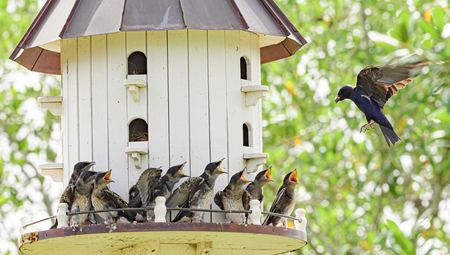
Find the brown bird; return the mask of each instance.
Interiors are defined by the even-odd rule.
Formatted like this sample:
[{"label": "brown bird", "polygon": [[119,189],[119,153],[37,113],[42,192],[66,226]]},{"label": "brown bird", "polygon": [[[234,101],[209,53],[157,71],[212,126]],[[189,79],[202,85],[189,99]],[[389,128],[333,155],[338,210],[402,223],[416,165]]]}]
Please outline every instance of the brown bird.
[{"label": "brown bird", "polygon": [[[93,186],[92,184],[96,176],[96,172],[90,171],[83,171],[79,177],[75,185],[74,195],[72,204],[70,212],[74,212],[89,211],[92,209],[92,205],[91,196]],[[89,214],[80,214],[71,216],[70,221],[70,226],[82,226],[91,224],[95,223],[93,215]]]},{"label": "brown bird", "polygon": [[[278,191],[277,195],[270,209],[270,212],[286,215],[290,215],[294,209],[295,203],[295,188],[299,181],[296,169],[285,176],[283,184]],[[286,218],[277,216],[273,216],[269,215],[266,218],[263,224],[264,225],[282,226],[287,227],[287,222]]]},{"label": "brown bird", "polygon": [[[249,192],[243,188],[247,183],[251,182],[244,177],[246,167],[245,169],[237,173],[232,176],[229,183],[223,191],[217,192],[214,198],[215,204],[222,210],[250,210],[250,202],[251,198]],[[246,222],[246,217],[244,213],[226,213],[226,223],[230,223],[243,224]]]},{"label": "brown bird", "polygon": [[254,181],[249,184],[246,189],[250,194],[252,200],[255,199],[259,200],[261,204],[264,198],[263,193],[263,186],[268,183],[274,181],[271,176],[271,169],[272,167],[269,168],[257,174]]}]

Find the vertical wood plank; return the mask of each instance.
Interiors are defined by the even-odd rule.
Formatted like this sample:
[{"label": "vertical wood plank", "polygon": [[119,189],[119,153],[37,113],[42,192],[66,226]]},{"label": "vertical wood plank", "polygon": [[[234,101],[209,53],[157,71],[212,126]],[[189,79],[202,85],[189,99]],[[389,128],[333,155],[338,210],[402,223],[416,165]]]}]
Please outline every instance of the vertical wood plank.
[{"label": "vertical wood plank", "polygon": [[71,174],[73,170],[73,166],[79,161],[79,138],[78,107],[78,74],[77,49],[78,51],[77,42],[77,38],[73,38],[68,40],[68,51],[67,55],[68,71],[68,75],[66,87],[68,94],[65,99],[67,102],[68,125],[66,130],[69,134],[68,143],[66,146],[68,146],[68,156],[65,157],[68,161],[70,173]]},{"label": "vertical wood plank", "polygon": [[91,37],[80,37],[78,40],[78,92],[79,96],[78,100],[79,108],[79,127],[80,149],[80,154],[79,156],[81,161],[91,161],[93,156],[92,153],[92,130],[91,93]]},{"label": "vertical wood plank", "polygon": [[227,105],[228,110],[227,113],[228,141],[228,156],[229,178],[235,173],[243,169],[243,146],[242,139],[243,135],[242,124],[242,95],[240,81],[240,59],[241,55],[240,48],[240,42],[239,31],[225,31],[226,53],[226,57]]},{"label": "vertical wood plank", "polygon": [[125,33],[107,34],[108,82],[108,114],[109,146],[109,167],[114,170],[112,174],[116,182],[111,184],[111,189],[120,195],[122,198],[127,199],[129,187],[127,165],[128,155],[125,154],[124,150],[127,144],[128,138],[127,112],[126,97],[126,87],[123,85],[126,77],[126,54]]},{"label": "vertical wood plank", "polygon": [[92,103],[92,129],[93,135],[92,139],[93,143],[93,159],[96,163],[94,169],[104,171],[109,170],[109,158],[108,129],[108,93],[107,86],[108,82],[107,69],[107,58],[106,35],[91,36],[92,64],[91,68],[92,80],[92,94],[93,98]]},{"label": "vertical wood plank", "polygon": [[[188,30],[189,60],[189,93],[190,129],[190,156],[191,176],[198,176],[202,174],[206,166],[210,161],[209,118],[209,106],[208,89],[208,59],[207,52],[208,48],[207,41],[207,32],[203,30]],[[204,218],[205,222],[210,222],[210,214],[206,213]]]},{"label": "vertical wood plank", "polygon": [[[227,139],[228,135],[227,130],[227,87],[225,45],[225,31],[214,31],[210,30],[208,33],[208,68],[209,96],[210,146],[210,161],[216,161],[226,157],[221,166],[223,170],[228,171],[228,144]],[[225,174],[221,174],[216,181],[214,194],[224,189],[228,182],[228,176]],[[212,218],[212,222],[224,222],[225,218],[225,214],[213,213]],[[218,209],[218,208],[213,202],[213,209]]]},{"label": "vertical wood plank", "polygon": [[[147,87],[145,88],[141,88],[139,92],[140,93],[138,102],[134,101],[129,91],[127,91],[127,121],[128,125],[133,120],[139,118],[144,120],[148,122],[147,115],[148,117],[147,108]],[[147,56],[146,33],[147,32],[141,31],[137,32],[126,32],[126,54],[127,58],[134,52],[139,51],[143,53]],[[136,169],[132,160],[128,160],[129,182],[130,187],[135,184],[140,175],[144,170],[148,168],[148,155],[143,155],[141,158],[141,169]],[[147,75],[142,74],[140,75],[128,75],[128,79],[144,80],[147,84]]]},{"label": "vertical wood plank", "polygon": [[[168,61],[169,83],[169,121],[170,157],[170,164],[171,166],[179,164],[189,160],[189,106],[188,93],[189,89],[188,76],[188,59],[187,36],[187,30],[172,30],[168,32]],[[184,171],[186,174],[190,174],[190,162],[185,166]]]},{"label": "vertical wood plank", "polygon": [[[241,80],[241,86],[255,85],[253,83],[254,74],[252,71],[254,65],[252,57],[251,40],[251,33],[243,31],[239,31],[240,41],[240,46],[241,56],[245,58],[248,66],[247,71],[248,75],[247,76],[248,80]],[[256,152],[255,147],[255,138],[254,140],[255,134],[254,126],[255,122],[254,117],[255,106],[247,107],[245,103],[245,93],[241,93],[242,117],[242,121],[241,126],[245,123],[250,123],[251,132],[249,132],[249,139],[251,142],[250,146],[243,146],[243,142],[242,144],[244,153],[252,153]]]},{"label": "vertical wood plank", "polygon": [[[69,93],[68,88],[68,39],[62,39],[61,42],[61,86],[61,91],[63,98],[68,98]],[[69,132],[63,132],[62,135],[63,157],[64,158],[63,163],[63,185],[67,186],[73,167],[70,167],[68,158],[69,154]],[[68,100],[63,100],[62,105],[62,114],[61,119],[63,131],[69,126],[68,118],[69,120],[68,107]]]},{"label": "vertical wood plank", "polygon": [[148,108],[149,142],[149,166],[156,167],[163,166],[164,171],[168,169],[170,164],[169,143],[169,117],[168,84],[167,55],[167,31],[149,31],[147,34],[147,48],[148,55],[147,59],[148,85]]}]

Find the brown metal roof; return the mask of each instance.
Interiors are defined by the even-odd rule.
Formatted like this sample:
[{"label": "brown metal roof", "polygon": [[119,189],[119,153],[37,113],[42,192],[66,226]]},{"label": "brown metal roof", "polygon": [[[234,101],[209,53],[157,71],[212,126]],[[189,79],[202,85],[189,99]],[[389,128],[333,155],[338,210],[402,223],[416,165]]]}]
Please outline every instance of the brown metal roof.
[{"label": "brown metal roof", "polygon": [[61,39],[113,33],[123,31],[141,31],[187,29],[214,30],[237,30],[248,31],[260,34],[261,56],[261,64],[291,56],[307,42],[279,8],[273,0],[127,0],[48,0],[9,58],[34,71],[56,74],[60,74],[59,47],[53,44]]}]

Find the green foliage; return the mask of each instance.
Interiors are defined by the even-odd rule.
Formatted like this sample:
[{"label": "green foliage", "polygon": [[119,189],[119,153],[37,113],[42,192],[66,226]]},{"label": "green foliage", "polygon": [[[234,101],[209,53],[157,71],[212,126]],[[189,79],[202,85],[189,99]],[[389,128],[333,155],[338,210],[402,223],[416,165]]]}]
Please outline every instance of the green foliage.
[{"label": "green foliage", "polygon": [[[307,208],[309,245],[297,253],[306,254],[416,254],[425,254],[428,250],[447,254],[450,241],[448,216],[444,216],[450,209],[442,202],[450,197],[449,127],[450,115],[448,109],[450,94],[448,83],[450,51],[444,29],[449,20],[450,13],[431,1],[291,1],[286,0],[277,2],[294,24],[309,42],[292,57],[262,66],[264,84],[271,85],[270,95],[263,100],[264,136],[265,152],[271,153],[268,164],[274,166],[274,178],[279,182],[266,188],[266,197],[274,196],[284,175],[295,168],[299,169],[300,181],[297,196],[297,206]],[[384,110],[399,136],[406,142],[388,148],[378,127],[363,134],[359,134],[359,129],[366,121],[364,115],[349,100],[334,104],[334,97],[343,84],[355,84],[358,72],[365,66],[389,64],[400,57],[415,53],[429,60],[430,64],[421,75],[389,101]],[[424,15],[430,7],[430,21],[425,21]],[[413,225],[413,229],[409,235],[409,229]]]}]

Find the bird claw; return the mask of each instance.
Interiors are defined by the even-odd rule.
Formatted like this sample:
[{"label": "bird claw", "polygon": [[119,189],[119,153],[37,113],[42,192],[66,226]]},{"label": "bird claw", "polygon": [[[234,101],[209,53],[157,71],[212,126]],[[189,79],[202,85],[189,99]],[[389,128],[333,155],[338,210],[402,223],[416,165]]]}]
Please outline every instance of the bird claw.
[{"label": "bird claw", "polygon": [[375,124],[375,122],[372,122],[370,123],[365,124],[361,127],[360,132],[361,134],[363,130],[365,132],[371,128],[373,129],[375,128],[371,125]]}]

